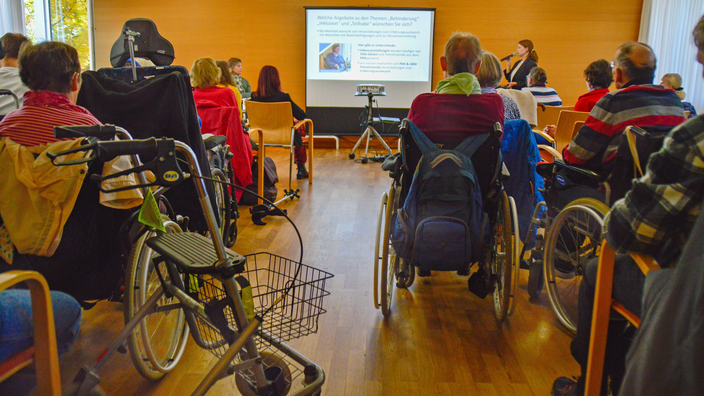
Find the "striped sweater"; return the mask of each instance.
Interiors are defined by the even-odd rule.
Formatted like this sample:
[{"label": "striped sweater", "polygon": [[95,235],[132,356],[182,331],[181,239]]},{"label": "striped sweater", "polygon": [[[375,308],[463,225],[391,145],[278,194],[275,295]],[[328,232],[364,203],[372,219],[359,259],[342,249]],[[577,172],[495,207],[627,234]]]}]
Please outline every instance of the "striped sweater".
[{"label": "striped sweater", "polygon": [[528,87],[522,88],[522,91],[527,91],[531,93],[535,98],[537,103],[542,103],[547,106],[562,106],[563,104],[562,100],[554,89],[547,87],[532,86]]},{"label": "striped sweater", "polygon": [[582,166],[603,175],[608,173],[609,165],[615,154],[623,131],[628,125],[638,126],[652,133],[664,134],[668,132],[675,126],[685,121],[684,110],[680,101],[674,91],[652,84],[631,85],[607,94],[595,105],[585,123],[569,144],[563,151],[564,160],[569,163]]},{"label": "striped sweater", "polygon": [[68,125],[89,125],[102,124],[88,110],[71,102],[66,96],[48,91],[30,91],[24,94],[25,101],[22,107],[6,115],[0,123],[0,137],[9,137],[15,142],[25,146],[42,145],[58,141],[54,136],[53,127]]}]

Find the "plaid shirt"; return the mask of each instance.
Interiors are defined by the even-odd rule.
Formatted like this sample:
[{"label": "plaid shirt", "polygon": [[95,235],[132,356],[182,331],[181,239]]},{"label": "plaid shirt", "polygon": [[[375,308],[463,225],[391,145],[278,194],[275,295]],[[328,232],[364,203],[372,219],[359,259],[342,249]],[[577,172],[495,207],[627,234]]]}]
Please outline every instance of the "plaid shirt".
[{"label": "plaid shirt", "polygon": [[704,115],[689,120],[671,131],[664,140],[662,149],[650,157],[644,176],[633,181],[633,186],[623,199],[616,202],[604,221],[604,233],[610,245],[620,252],[626,251],[651,255],[657,260],[660,265],[665,267],[675,262],[680,254],[699,213],[704,194]]}]

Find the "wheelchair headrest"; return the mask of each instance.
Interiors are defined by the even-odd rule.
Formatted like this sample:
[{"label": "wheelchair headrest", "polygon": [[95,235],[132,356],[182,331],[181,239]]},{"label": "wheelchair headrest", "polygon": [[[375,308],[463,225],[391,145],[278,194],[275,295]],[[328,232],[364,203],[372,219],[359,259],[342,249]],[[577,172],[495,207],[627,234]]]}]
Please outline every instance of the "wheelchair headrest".
[{"label": "wheelchair headrest", "polygon": [[119,37],[112,47],[110,54],[110,59],[112,67],[122,67],[130,57],[129,44],[127,39],[124,34],[126,28],[141,35],[134,37],[134,56],[150,59],[157,66],[170,66],[174,59],[174,49],[172,44],[160,35],[154,22],[148,19],[142,18],[129,19],[125,24],[124,24]]}]

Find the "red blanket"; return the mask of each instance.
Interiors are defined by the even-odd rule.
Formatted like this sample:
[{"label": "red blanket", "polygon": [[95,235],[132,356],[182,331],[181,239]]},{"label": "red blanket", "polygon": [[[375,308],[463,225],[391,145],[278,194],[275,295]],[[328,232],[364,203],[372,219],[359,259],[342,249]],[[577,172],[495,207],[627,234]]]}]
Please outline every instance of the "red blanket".
[{"label": "red blanket", "polygon": [[[198,114],[201,119],[201,133],[207,133],[226,136],[231,151],[234,155],[232,161],[235,183],[243,187],[252,183],[252,174],[251,170],[252,160],[252,151],[249,137],[244,132],[241,124],[239,111],[234,93],[228,88],[213,87],[205,89],[195,89],[193,93]],[[241,190],[236,190],[236,196],[238,201],[242,194]]]},{"label": "red blanket", "polygon": [[504,119],[504,106],[503,101],[499,95],[494,93],[480,94],[467,96],[463,95],[426,93],[416,97],[411,106],[408,117],[431,141],[445,142],[449,144],[457,144],[469,136],[492,132],[495,122],[499,122],[503,129]]}]

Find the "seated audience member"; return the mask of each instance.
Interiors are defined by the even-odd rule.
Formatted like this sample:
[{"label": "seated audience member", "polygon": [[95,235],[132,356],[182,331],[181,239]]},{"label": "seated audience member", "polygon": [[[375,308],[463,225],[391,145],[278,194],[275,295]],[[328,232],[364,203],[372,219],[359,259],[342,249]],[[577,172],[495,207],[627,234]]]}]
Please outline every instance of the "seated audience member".
[{"label": "seated audience member", "polygon": [[409,111],[408,118],[425,134],[431,139],[439,139],[451,144],[458,144],[469,136],[491,132],[495,123],[499,122],[503,128],[504,116],[504,105],[500,95],[492,93],[482,94],[480,85],[475,75],[480,70],[482,53],[481,44],[477,37],[469,33],[459,32],[452,35],[445,46],[444,55],[439,58],[445,78],[438,83],[435,93],[421,94],[415,98]]},{"label": "seated audience member", "polygon": [[612,66],[616,90],[607,94],[595,105],[586,121],[563,152],[565,162],[586,168],[606,177],[609,172],[609,167],[617,149],[623,131],[630,125],[642,127],[652,133],[665,134],[685,120],[681,102],[674,91],[652,84],[656,62],[656,58],[651,48],[644,43],[630,42],[620,46],[616,52]]},{"label": "seated audience member", "polygon": [[248,81],[241,76],[242,70],[242,63],[241,59],[237,58],[230,58],[228,61],[228,65],[232,74],[235,85],[241,94],[242,98],[247,99],[251,98],[252,92],[251,86]]},{"label": "seated audience member", "polygon": [[216,63],[221,72],[220,82],[216,86],[224,88],[228,88],[234,92],[236,98],[237,104],[240,114],[240,118],[242,118],[242,98],[241,94],[235,85],[230,70],[226,61],[222,60],[218,60]]},{"label": "seated audience member", "polygon": [[[24,95],[29,89],[21,80],[18,67],[18,59],[21,46],[25,43],[29,43],[28,39],[21,34],[11,33],[7,33],[0,39],[0,43],[5,53],[4,57],[0,61],[0,89],[9,90],[17,97],[20,107],[24,101]],[[10,96],[4,95],[0,97],[0,117],[17,108],[14,99]]]},{"label": "seated audience member", "polygon": [[683,90],[682,85],[682,79],[680,75],[676,73],[668,73],[663,76],[660,85],[675,90],[676,94],[682,101],[683,107],[685,111],[690,111],[689,118],[692,118],[697,115],[696,110],[693,105],[689,102],[684,101],[686,94]]},{"label": "seated audience member", "polygon": [[[240,114],[235,93],[230,89],[217,86],[221,80],[221,71],[212,58],[200,58],[193,62],[191,70],[191,81],[196,109],[201,120],[201,133],[226,136],[232,153],[236,153],[232,161],[236,185],[244,186],[251,184],[252,178],[251,168],[252,154],[248,136],[243,132]],[[242,192],[236,189],[237,200],[241,196]]]},{"label": "seated audience member", "polygon": [[331,53],[328,53],[325,59],[325,68],[330,69],[345,70],[346,64],[344,57],[340,53],[340,45],[336,43],[337,44],[333,44]]},{"label": "seated audience member", "polygon": [[[20,352],[34,345],[34,331],[32,311],[32,304],[29,290],[23,290],[12,289],[0,292],[0,363]],[[75,342],[79,332],[82,314],[81,308],[77,301],[65,293],[51,291],[51,297],[54,319],[57,348],[59,356],[66,353]],[[24,369],[0,383],[0,394],[17,396],[30,395],[36,384],[36,374],[33,369]]]},{"label": "seated audience member", "polygon": [[[675,263],[680,255],[699,213],[704,195],[704,164],[702,157],[704,150],[704,115],[689,120],[669,132],[662,148],[650,157],[643,177],[634,181],[632,188],[623,199],[618,200],[604,220],[604,236],[612,247],[620,253],[630,252],[652,255],[663,268]],[[582,369],[582,374],[577,381],[564,377],[557,378],[552,387],[552,395],[583,395],[584,389],[598,261],[587,263],[579,292],[579,313],[576,336],[571,345],[572,354]],[[621,254],[616,256],[612,296],[630,311],[640,316],[644,277],[641,270],[629,256]],[[606,377],[610,376],[612,393],[617,395],[625,368],[624,357],[630,344],[632,328],[624,334],[625,321],[611,321],[609,326],[602,395],[606,393]],[[621,47],[617,53],[618,67],[627,59],[635,66],[645,67],[652,72],[656,60],[643,44],[630,43]],[[697,60],[704,65],[704,16],[694,29],[694,41],[698,48]],[[663,91],[646,84],[643,90]],[[619,69],[616,81],[618,85],[623,72]]]},{"label": "seated audience member", "polygon": [[[499,85],[503,77],[500,61],[494,54],[487,51],[482,51],[482,59],[480,68],[476,76],[481,88],[482,93],[497,93],[496,89]],[[504,103],[504,112],[505,120],[520,119],[521,115],[517,104],[511,97],[501,95],[501,97]]]},{"label": "seated audience member", "polygon": [[[279,73],[276,67],[268,65],[261,69],[258,80],[258,89],[252,95],[251,100],[258,102],[290,102],[295,123],[306,118],[305,111],[298,106],[291,98],[290,95],[282,90]],[[298,168],[297,173],[297,179],[307,179],[309,174],[305,166],[307,160],[306,148],[302,146],[302,140],[295,143],[294,152],[294,158]],[[299,128],[298,131],[303,138],[306,132],[304,128]]]},{"label": "seated audience member", "polygon": [[584,75],[589,92],[580,96],[576,102],[574,110],[582,112],[590,112],[600,99],[609,92],[609,87],[613,81],[612,71],[609,62],[603,59],[591,63],[584,71]]},{"label": "seated audience member", "polygon": [[22,82],[31,90],[24,95],[25,101],[21,108],[6,115],[0,123],[0,137],[9,137],[16,143],[26,146],[41,145],[58,141],[54,138],[53,127],[61,125],[93,125],[101,123],[87,110],[75,104],[81,84],[81,66],[76,49],[60,42],[44,42],[39,44],[23,47],[19,59],[19,72]]},{"label": "seated audience member", "polygon": [[528,91],[532,93],[538,103],[542,103],[548,106],[562,106],[562,101],[555,90],[552,88],[546,87],[547,77],[545,70],[539,67],[534,67],[527,76],[527,84],[528,86],[521,89],[523,91]]}]

